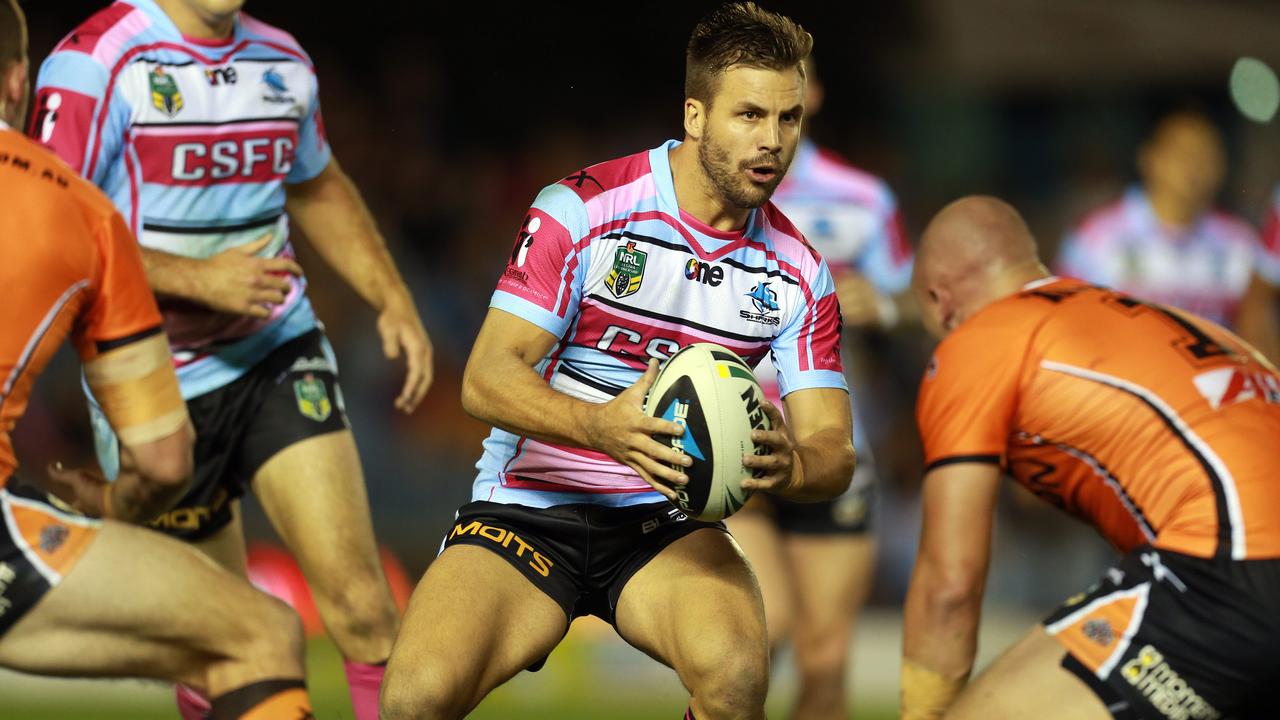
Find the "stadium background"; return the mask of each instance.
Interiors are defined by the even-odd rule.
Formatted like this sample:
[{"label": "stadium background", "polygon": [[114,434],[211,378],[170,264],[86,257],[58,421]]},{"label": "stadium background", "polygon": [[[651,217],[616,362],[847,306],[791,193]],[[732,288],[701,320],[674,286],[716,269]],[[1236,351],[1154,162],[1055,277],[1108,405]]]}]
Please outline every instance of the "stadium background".
[{"label": "stadium background", "polygon": [[[461,370],[524,209],[540,187],[585,165],[653,146],[679,134],[684,42],[710,2],[488,4],[484,3],[333,5],[297,0],[250,0],[247,11],[294,33],[316,61],[327,130],[337,156],[364,193],[416,298],[436,347],[436,381],[424,404],[409,418],[391,409],[402,373],[382,358],[368,309],[301,244],[312,299],[336,346],[348,408],[362,453],[378,535],[415,581],[431,560],[457,506],[466,501],[485,427],[465,416],[458,401]],[[1134,180],[1134,150],[1155,114],[1173,105],[1195,104],[1216,119],[1228,139],[1230,171],[1220,204],[1257,222],[1280,175],[1280,131],[1240,118],[1226,95],[1228,72],[1240,55],[1280,64],[1280,12],[1273,1],[1111,0],[912,0],[874,3],[772,2],[811,31],[828,101],[809,127],[815,139],[892,184],[913,238],[940,205],[962,194],[985,192],[1003,196],[1023,210],[1049,259],[1069,225]],[[870,429],[882,475],[878,527],[881,549],[873,600],[858,641],[855,670],[858,717],[889,717],[896,692],[900,605],[914,552],[920,463],[911,410],[915,386],[930,344],[913,328],[850,340],[865,347],[876,379],[861,403],[873,406]],[[543,672],[523,675],[484,704],[474,717],[676,717],[685,702],[675,676],[619,643],[605,627],[580,622]],[[1011,490],[1001,512],[981,652],[988,658],[1055,604],[1093,580],[1111,555],[1091,533]],[[0,718],[175,717],[168,689],[140,683],[46,682],[2,674]],[[43,379],[16,439],[27,474],[49,459],[83,460],[90,443],[74,362],[64,353]],[[58,39],[104,3],[84,0],[27,0],[33,72]],[[323,638],[312,641],[312,685],[319,717],[350,717],[336,654]],[[778,716],[791,687],[784,654],[775,675],[774,716]],[[274,543],[271,531],[249,500],[247,526],[251,538]]]}]

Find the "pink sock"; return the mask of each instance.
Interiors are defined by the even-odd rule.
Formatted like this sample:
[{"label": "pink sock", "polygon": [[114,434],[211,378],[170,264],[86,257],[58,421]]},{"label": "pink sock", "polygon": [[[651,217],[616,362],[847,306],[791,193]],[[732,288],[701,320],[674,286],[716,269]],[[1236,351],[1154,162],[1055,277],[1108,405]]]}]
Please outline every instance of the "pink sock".
[{"label": "pink sock", "polygon": [[385,663],[375,665],[360,663],[344,660],[344,667],[349,687],[349,691],[356,720],[378,720],[379,696],[386,667]]},{"label": "pink sock", "polygon": [[184,720],[206,720],[211,709],[210,702],[200,693],[185,685],[176,685],[177,704],[180,715]]}]

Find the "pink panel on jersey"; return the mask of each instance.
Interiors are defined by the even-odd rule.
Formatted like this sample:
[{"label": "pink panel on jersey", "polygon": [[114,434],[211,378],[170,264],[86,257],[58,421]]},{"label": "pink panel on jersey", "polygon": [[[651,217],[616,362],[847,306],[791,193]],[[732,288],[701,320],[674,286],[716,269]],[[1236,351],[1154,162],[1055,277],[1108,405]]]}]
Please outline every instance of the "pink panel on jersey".
[{"label": "pink panel on jersey", "polygon": [[648,330],[661,331],[662,337],[677,341],[683,347],[696,342],[709,342],[718,344],[733,351],[751,363],[761,358],[769,350],[769,339],[764,339],[756,343],[737,342],[683,325],[664,321],[601,304],[590,298],[585,298],[581,301],[576,332],[573,338],[575,344],[586,346],[596,344],[611,325],[620,325],[641,331],[641,340],[633,346],[623,337],[614,338],[610,346],[611,355],[642,371],[647,363],[645,345],[655,334]]},{"label": "pink panel on jersey", "polygon": [[508,465],[503,475],[503,484],[509,487],[530,487],[528,481],[552,484],[554,490],[596,493],[626,493],[649,492],[653,489],[628,467],[617,462],[605,454],[576,448],[572,449],[526,438],[520,452]]},{"label": "pink panel on jersey", "polygon": [[152,21],[142,10],[135,10],[125,15],[99,38],[91,53],[94,60],[106,67],[112,67],[121,55],[126,45],[150,26]]},{"label": "pink panel on jersey", "polygon": [[290,33],[258,20],[241,11],[240,16],[240,23],[243,30],[250,33],[293,48],[299,48],[298,43]]},{"label": "pink panel on jersey", "polygon": [[607,224],[615,218],[617,208],[630,208],[639,205],[642,200],[653,196],[657,193],[652,173],[646,174],[626,184],[605,191],[592,197],[585,205],[590,226],[594,228]]},{"label": "pink panel on jersey", "polygon": [[801,370],[808,370],[808,354],[812,355],[814,369],[842,372],[842,359],[840,353],[841,330],[837,296],[832,293],[818,300],[816,308],[816,322],[811,326],[806,326],[807,337],[804,343],[810,353],[802,352],[800,356]]},{"label": "pink panel on jersey", "polygon": [[[571,274],[561,279],[561,269],[566,267],[566,259],[574,250],[573,238],[565,227],[555,218],[536,208],[531,208],[517,235],[510,260],[498,284],[498,289],[532,303],[550,312],[555,310],[562,285],[571,282]],[[563,317],[565,310],[563,304],[559,313]]]},{"label": "pink panel on jersey", "polygon": [[65,89],[45,87],[41,89],[37,96],[28,134],[54,152],[79,173],[83,168],[89,134],[84,130],[91,125],[97,102],[93,97]]},{"label": "pink panel on jersey", "polygon": [[101,37],[117,24],[121,19],[137,10],[131,6],[123,3],[116,3],[105,8],[92,16],[68,35],[55,47],[54,52],[73,50],[89,54],[93,52]]}]

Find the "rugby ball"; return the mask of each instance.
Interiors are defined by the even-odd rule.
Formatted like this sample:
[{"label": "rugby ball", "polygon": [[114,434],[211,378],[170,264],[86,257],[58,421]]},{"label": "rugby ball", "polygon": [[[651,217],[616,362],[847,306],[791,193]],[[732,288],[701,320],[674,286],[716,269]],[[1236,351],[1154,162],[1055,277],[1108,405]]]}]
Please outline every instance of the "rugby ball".
[{"label": "rugby ball", "polygon": [[683,425],[685,429],[683,436],[655,435],[655,439],[692,457],[692,465],[683,469],[690,482],[675,489],[678,495],[675,504],[688,515],[700,520],[713,521],[727,517],[742,508],[751,494],[740,483],[753,473],[740,462],[744,454],[768,454],[769,446],[753,443],[750,433],[755,429],[770,429],[771,424],[763,409],[764,394],[749,366],[732,351],[713,343],[696,343],[680,350],[663,364],[647,396],[644,409],[647,414]]}]

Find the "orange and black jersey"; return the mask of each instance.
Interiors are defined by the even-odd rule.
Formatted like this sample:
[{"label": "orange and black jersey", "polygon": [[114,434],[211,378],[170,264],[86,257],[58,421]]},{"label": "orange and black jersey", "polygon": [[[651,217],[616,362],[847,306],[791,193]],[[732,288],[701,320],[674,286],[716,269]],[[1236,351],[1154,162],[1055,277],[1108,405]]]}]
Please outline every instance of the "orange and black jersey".
[{"label": "orange and black jersey", "polygon": [[[5,319],[0,331],[0,483],[16,469],[16,461],[8,434],[24,412],[33,382],[65,338],[72,336],[83,361],[159,332],[161,317],[147,283],[137,243],[113,205],[99,190],[78,176],[49,151],[0,123],[0,287],[5,289]],[[140,423],[153,422],[157,416],[148,400],[123,410],[119,416]],[[135,356],[127,367],[106,368],[114,375],[134,376],[139,363]]]},{"label": "orange and black jersey", "polygon": [[1280,375],[1248,345],[1218,325],[1186,313],[1076,281],[1047,278],[986,307],[964,322],[939,345],[923,379],[916,413],[929,469],[956,462],[997,462],[1020,483],[1045,500],[1093,524],[1117,548],[1126,551],[1145,543],[1195,556],[1246,559],[1280,557]]}]

